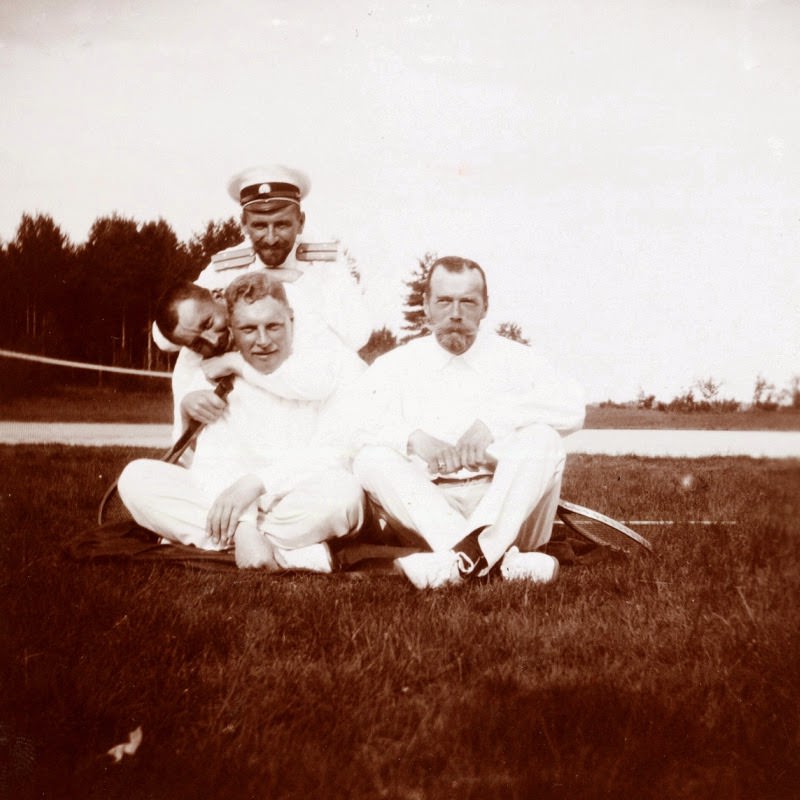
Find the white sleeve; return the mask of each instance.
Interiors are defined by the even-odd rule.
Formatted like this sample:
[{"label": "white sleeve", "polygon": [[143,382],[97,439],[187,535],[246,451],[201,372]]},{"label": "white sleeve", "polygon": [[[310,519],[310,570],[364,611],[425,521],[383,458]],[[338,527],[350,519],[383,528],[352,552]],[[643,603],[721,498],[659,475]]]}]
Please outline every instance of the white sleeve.
[{"label": "white sleeve", "polygon": [[342,262],[320,265],[323,277],[323,293],[321,314],[329,327],[349,349],[356,351],[365,345],[369,338],[373,328],[373,321],[365,303],[363,292]]},{"label": "white sleeve", "polygon": [[352,439],[355,450],[367,445],[382,445],[390,447],[403,455],[407,454],[409,436],[414,430],[404,418],[402,398],[403,363],[394,358],[389,363],[378,358],[353,385],[349,393],[348,413],[353,432]]},{"label": "white sleeve", "polygon": [[213,263],[209,263],[200,273],[194,281],[195,285],[215,293],[222,293],[233,278],[240,274],[240,271],[234,269],[231,276],[231,271],[227,270],[218,270]]},{"label": "white sleeve", "polygon": [[517,374],[527,376],[522,387],[501,394],[482,420],[489,428],[496,440],[520,428],[537,423],[548,425],[564,436],[582,428],[585,416],[585,398],[583,388],[575,381],[560,375],[550,362],[534,350],[529,350],[514,367]]},{"label": "white sleeve", "polygon": [[189,392],[204,389],[214,389],[213,385],[206,379],[201,367],[202,356],[195,352],[184,347],[180,351],[176,360],[171,379],[173,399],[173,425],[172,434],[173,442],[178,440],[184,429],[184,423],[182,418],[181,405],[183,399]]}]

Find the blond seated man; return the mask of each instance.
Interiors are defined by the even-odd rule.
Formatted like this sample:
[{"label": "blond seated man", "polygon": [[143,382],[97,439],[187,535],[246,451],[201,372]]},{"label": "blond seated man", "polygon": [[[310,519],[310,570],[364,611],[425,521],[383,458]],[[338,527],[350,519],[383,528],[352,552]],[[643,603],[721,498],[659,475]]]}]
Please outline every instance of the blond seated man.
[{"label": "blond seated man", "polygon": [[549,540],[558,502],[565,458],[561,436],[582,427],[584,415],[583,392],[574,382],[561,378],[545,358],[532,348],[479,329],[489,304],[485,273],[477,263],[460,257],[445,257],[432,264],[424,294],[424,309],[432,335],[415,339],[377,359],[362,378],[363,420],[357,439],[362,444],[353,464],[354,472],[392,530],[408,543],[426,546],[434,552],[415,554],[398,560],[399,569],[419,588],[435,587],[486,574],[498,563],[503,577],[547,582],[556,578],[558,562],[537,550]]},{"label": "blond seated man", "polygon": [[[198,437],[194,459],[189,469],[146,458],[127,465],[119,480],[119,493],[137,523],[172,541],[218,551],[234,546],[238,566],[272,569],[302,568],[331,571],[330,553],[324,541],[356,531],[363,523],[363,495],[357,480],[345,468],[343,453],[335,447],[323,445],[318,436],[319,417],[340,388],[340,376],[334,365],[325,370],[303,353],[292,356],[293,319],[283,286],[261,272],[238,277],[225,291],[232,339],[247,366],[264,378],[258,386],[237,375],[225,409]],[[302,397],[291,398],[265,387],[272,379],[276,386],[303,385]]]}]

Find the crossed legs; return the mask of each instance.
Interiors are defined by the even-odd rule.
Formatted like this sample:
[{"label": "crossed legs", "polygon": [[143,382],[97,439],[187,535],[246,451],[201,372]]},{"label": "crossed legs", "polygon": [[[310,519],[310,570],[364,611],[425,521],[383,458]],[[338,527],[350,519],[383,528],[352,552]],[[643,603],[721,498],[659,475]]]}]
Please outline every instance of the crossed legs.
[{"label": "crossed legs", "polygon": [[[331,538],[343,536],[357,530],[363,522],[363,497],[361,489],[354,477],[343,470],[332,469],[323,471],[298,481],[291,491],[280,497],[270,497],[270,507],[260,510],[254,503],[241,517],[239,527],[266,537],[270,546],[288,551],[309,546]],[[171,541],[211,550],[225,550],[225,545],[213,541],[206,529],[206,519],[215,495],[189,470],[160,461],[141,459],[127,464],[118,482],[120,496],[137,523]]]},{"label": "crossed legs", "polygon": [[493,566],[513,544],[523,551],[534,551],[549,540],[559,498],[566,453],[560,437],[550,426],[533,425],[516,432],[490,446],[490,452],[498,461],[491,481],[434,485],[423,463],[411,459],[388,447],[368,446],[359,451],[354,463],[354,473],[372,500],[381,506],[394,529],[411,541],[427,544],[434,551],[450,549],[470,532],[485,526],[478,541],[489,566]]}]

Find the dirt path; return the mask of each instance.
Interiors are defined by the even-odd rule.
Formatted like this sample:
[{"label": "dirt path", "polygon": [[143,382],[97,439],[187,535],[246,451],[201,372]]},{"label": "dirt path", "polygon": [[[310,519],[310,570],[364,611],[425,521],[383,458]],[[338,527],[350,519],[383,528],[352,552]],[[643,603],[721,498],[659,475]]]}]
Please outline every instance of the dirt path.
[{"label": "dirt path", "polygon": [[[777,458],[800,458],[800,432],[770,431],[747,431],[637,430],[633,429],[615,430],[581,430],[566,439],[567,452],[615,455],[632,454],[646,456],[696,457],[723,455],[738,455]],[[170,425],[66,423],[18,423],[0,422],[0,444],[29,444],[58,443],[89,446],[136,446],[166,449],[170,446]]]}]

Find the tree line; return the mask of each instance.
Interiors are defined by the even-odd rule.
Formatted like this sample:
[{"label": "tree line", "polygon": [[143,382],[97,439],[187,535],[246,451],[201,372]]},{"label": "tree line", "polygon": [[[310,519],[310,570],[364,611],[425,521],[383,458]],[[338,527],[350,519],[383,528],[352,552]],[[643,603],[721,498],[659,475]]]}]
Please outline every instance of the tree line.
[{"label": "tree line", "polygon": [[[158,298],[173,283],[182,279],[194,280],[215,253],[243,240],[240,224],[235,217],[210,222],[183,242],[164,219],[144,222],[116,214],[96,218],[84,243],[74,244],[49,214],[23,215],[13,240],[0,246],[0,274],[6,290],[5,313],[0,316],[0,347],[9,350],[99,365],[161,371],[170,370],[174,356],[155,347],[150,332]],[[406,340],[426,333],[421,291],[436,254],[428,252],[420,259],[409,281],[404,323],[400,339],[386,326],[374,332],[360,354],[368,362]],[[104,381],[102,373],[83,375],[55,371],[22,362],[5,365],[4,394],[63,379],[70,382]],[[503,323],[498,331],[527,344],[517,324]],[[357,262],[348,254],[350,270],[358,278]]]},{"label": "tree line", "polygon": [[170,359],[151,344],[150,328],[159,295],[172,283],[182,278],[194,279],[213,253],[242,239],[239,223],[234,218],[211,222],[185,242],[180,241],[171,226],[162,219],[142,223],[116,214],[96,218],[84,243],[75,245],[48,214],[23,215],[14,239],[0,248],[0,269],[6,291],[5,313],[0,320],[0,338],[3,348],[91,363],[146,369],[168,369]]}]

